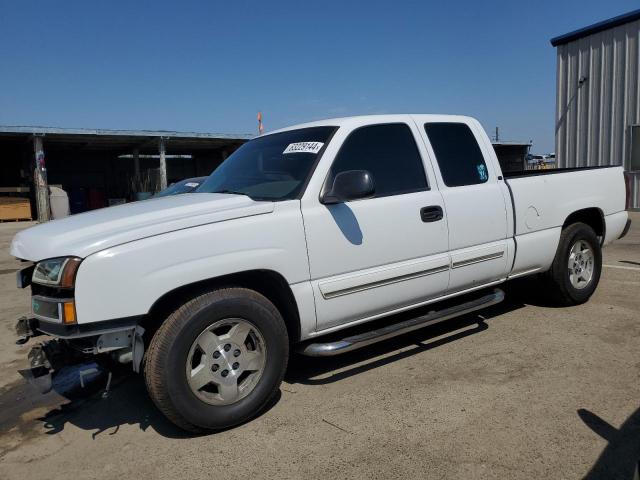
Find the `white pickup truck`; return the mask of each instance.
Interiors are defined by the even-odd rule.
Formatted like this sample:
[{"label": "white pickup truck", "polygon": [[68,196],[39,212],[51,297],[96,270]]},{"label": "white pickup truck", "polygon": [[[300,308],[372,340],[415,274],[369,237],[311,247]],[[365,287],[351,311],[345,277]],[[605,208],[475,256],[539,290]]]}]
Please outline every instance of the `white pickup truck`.
[{"label": "white pickup truck", "polygon": [[[133,370],[144,375],[149,394],[159,409],[178,426],[191,431],[226,428],[251,418],[275,395],[283,378],[291,349],[312,357],[334,355],[497,303],[505,296],[496,286],[512,278],[541,273],[550,293],[565,306],[586,302],[598,284],[602,264],[601,247],[624,235],[629,227],[622,167],[524,171],[505,178],[491,144],[479,122],[469,117],[442,115],[381,115],[325,120],[282,129],[251,140],[226,159],[194,193],[154,199],[94,211],[39,225],[16,234],[10,249],[13,256],[33,264],[17,273],[19,287],[32,286],[32,313],[17,323],[22,342],[44,333],[55,338],[37,346],[30,352],[31,368],[24,373],[48,389],[59,366],[88,357],[131,363]],[[429,313],[399,320],[393,314],[433,303]],[[376,320],[373,328],[362,324]]]}]

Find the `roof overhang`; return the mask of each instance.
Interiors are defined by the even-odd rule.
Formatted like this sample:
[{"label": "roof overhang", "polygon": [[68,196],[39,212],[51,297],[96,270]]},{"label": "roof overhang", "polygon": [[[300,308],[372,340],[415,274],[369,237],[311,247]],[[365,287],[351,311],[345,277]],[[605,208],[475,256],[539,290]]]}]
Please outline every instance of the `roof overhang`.
[{"label": "roof overhang", "polygon": [[154,153],[158,151],[159,140],[164,139],[166,150],[175,153],[187,153],[241,145],[254,136],[247,134],[228,134],[164,131],[136,130],[81,129],[48,127],[17,126],[0,126],[0,141],[24,141],[33,136],[43,136],[47,148],[53,148],[71,146],[77,147],[87,150],[114,150],[128,152],[138,149],[140,153],[147,152]]},{"label": "roof overhang", "polygon": [[602,21],[575,31],[570,32],[566,34],[555,37],[550,40],[552,46],[556,47],[609,29],[635,21],[640,19],[640,9],[638,9],[607,20]]}]

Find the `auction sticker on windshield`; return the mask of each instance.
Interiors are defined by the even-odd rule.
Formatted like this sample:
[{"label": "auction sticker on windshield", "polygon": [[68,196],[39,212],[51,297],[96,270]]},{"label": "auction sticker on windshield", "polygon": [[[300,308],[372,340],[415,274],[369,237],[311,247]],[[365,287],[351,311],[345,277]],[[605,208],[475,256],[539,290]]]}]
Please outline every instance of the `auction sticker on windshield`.
[{"label": "auction sticker on windshield", "polygon": [[320,150],[324,144],[323,142],[297,142],[289,144],[283,152],[283,154],[298,153],[308,153],[317,154]]}]

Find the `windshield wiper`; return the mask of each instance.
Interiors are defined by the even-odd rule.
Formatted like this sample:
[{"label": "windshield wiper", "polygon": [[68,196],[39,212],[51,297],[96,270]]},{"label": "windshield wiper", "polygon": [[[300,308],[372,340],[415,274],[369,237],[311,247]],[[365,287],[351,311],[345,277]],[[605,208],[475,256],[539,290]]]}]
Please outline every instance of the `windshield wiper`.
[{"label": "windshield wiper", "polygon": [[244,192],[233,190],[227,189],[223,189],[225,190],[221,190],[212,192],[211,193],[233,194],[247,196],[251,198],[250,195]]},{"label": "windshield wiper", "polygon": [[213,193],[234,194],[241,195],[249,197],[251,200],[256,201],[272,201],[274,200],[268,197],[262,197],[251,195],[247,193],[239,191],[227,189],[223,189],[223,190],[214,191],[209,193]]}]

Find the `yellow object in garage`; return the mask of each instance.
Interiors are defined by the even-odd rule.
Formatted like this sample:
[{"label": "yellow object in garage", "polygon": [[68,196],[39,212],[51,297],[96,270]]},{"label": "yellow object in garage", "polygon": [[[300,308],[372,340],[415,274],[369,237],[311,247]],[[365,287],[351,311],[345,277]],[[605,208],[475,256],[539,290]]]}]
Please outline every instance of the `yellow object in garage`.
[{"label": "yellow object in garage", "polygon": [[13,220],[32,220],[30,203],[29,199],[16,197],[0,197],[0,221]]}]

